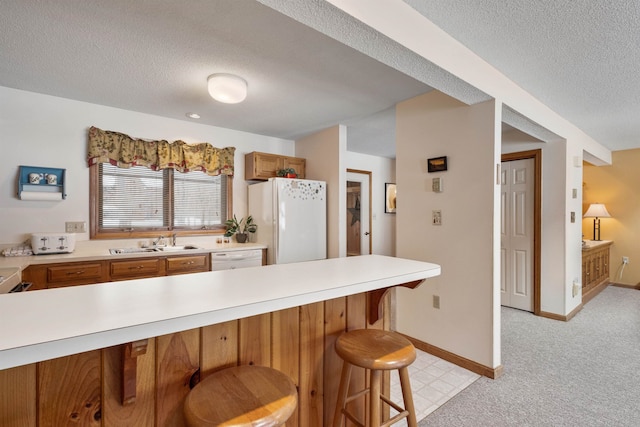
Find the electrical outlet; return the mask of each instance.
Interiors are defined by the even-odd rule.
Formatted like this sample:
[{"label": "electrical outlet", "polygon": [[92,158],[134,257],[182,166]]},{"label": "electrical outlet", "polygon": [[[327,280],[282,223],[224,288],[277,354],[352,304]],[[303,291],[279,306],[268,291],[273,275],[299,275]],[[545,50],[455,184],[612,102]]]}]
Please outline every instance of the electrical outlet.
[{"label": "electrical outlet", "polygon": [[87,231],[86,228],[86,222],[82,221],[77,221],[79,222],[65,222],[65,232],[70,233],[84,233]]},{"label": "electrical outlet", "polygon": [[629,257],[625,256],[623,256],[622,259],[623,264],[629,264]]},{"label": "electrical outlet", "polygon": [[579,294],[581,286],[579,282],[575,281],[573,282],[572,291],[572,296],[575,297]]},{"label": "electrical outlet", "polygon": [[433,295],[433,307],[437,309],[441,308],[440,307],[440,297],[437,295]]},{"label": "electrical outlet", "polygon": [[442,225],[442,217],[441,210],[433,210],[432,213],[432,224],[435,225]]}]

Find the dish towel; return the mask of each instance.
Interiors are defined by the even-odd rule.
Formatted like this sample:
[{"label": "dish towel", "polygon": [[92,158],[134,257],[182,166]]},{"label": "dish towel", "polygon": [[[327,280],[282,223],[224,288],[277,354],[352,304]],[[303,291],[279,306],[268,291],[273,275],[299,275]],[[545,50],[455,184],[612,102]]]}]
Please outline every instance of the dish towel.
[{"label": "dish towel", "polygon": [[30,240],[27,240],[20,245],[9,248],[3,250],[2,254],[7,257],[16,256],[28,256],[33,255],[32,249],[30,244]]}]

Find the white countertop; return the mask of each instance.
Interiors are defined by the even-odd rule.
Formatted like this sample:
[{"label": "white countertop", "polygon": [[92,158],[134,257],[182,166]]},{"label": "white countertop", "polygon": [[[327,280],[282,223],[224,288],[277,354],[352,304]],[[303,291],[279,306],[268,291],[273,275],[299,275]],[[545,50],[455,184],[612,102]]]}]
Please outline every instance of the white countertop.
[{"label": "white countertop", "polygon": [[0,268],[0,294],[10,292],[20,281],[20,272],[18,268],[12,267],[10,268]]},{"label": "white countertop", "polygon": [[154,278],[0,295],[0,369],[4,369],[114,345],[293,307],[437,276],[441,273],[437,264],[376,255],[357,256],[316,261]]},{"label": "white countertop", "polygon": [[598,241],[592,240],[584,240],[584,244],[582,246],[582,250],[595,248],[606,244],[610,244],[613,242],[610,240],[602,240]]}]

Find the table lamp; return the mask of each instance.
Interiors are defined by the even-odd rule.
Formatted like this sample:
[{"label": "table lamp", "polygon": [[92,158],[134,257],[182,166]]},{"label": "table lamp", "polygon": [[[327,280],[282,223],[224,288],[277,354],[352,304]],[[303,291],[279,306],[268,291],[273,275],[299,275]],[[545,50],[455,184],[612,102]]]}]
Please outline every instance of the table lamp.
[{"label": "table lamp", "polygon": [[584,215],[584,218],[594,218],[593,233],[593,241],[600,241],[600,218],[607,218],[611,217],[604,204],[596,203],[592,203],[589,207]]}]

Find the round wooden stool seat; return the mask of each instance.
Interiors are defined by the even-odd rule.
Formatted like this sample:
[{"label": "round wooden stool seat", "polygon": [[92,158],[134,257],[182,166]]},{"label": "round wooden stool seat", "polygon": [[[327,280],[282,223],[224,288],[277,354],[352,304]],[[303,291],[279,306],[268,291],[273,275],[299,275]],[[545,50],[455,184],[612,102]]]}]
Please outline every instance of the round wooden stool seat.
[{"label": "round wooden stool seat", "polygon": [[390,331],[367,329],[349,331],[341,335],[336,341],[335,348],[338,355],[347,362],[360,367],[377,370],[393,370],[408,366],[416,360],[415,348],[409,340],[398,334]]},{"label": "round wooden stool seat", "polygon": [[[389,426],[405,419],[409,427],[417,427],[416,417],[410,384],[408,366],[416,360],[416,351],[411,342],[399,334],[389,331],[370,329],[360,329],[343,333],[336,341],[335,346],[336,353],[344,360],[333,422],[333,427],[342,427],[346,417],[355,425],[364,426],[365,422],[358,416],[346,410],[348,403],[363,396],[367,396],[369,410],[366,425],[372,427]],[[382,392],[382,371],[398,370],[403,397],[404,407],[398,405]],[[349,395],[349,383],[353,366],[367,369],[369,373],[369,387]],[[385,403],[398,412],[395,416],[382,422],[381,402]]]},{"label": "round wooden stool seat", "polygon": [[271,368],[259,366],[238,366],[219,371],[207,377],[193,388],[187,396],[184,407],[185,419],[189,427],[210,426],[278,426],[286,422],[297,406],[297,390],[292,380],[281,372]]}]

